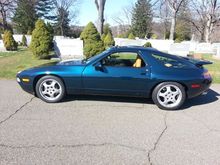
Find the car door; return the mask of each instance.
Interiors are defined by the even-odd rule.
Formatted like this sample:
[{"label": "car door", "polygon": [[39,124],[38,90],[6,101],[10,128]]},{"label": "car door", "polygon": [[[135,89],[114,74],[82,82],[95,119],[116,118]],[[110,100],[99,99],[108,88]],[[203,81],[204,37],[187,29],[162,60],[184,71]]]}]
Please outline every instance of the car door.
[{"label": "car door", "polygon": [[[123,51],[121,52],[115,52],[111,53],[107,56],[86,67],[83,73],[83,82],[84,88],[86,93],[91,94],[97,94],[118,95],[141,96],[146,95],[149,91],[148,87],[148,83],[150,83],[150,69],[145,60],[143,60],[141,52],[129,51]],[[135,68],[135,63],[139,57],[141,60],[141,66]]]}]

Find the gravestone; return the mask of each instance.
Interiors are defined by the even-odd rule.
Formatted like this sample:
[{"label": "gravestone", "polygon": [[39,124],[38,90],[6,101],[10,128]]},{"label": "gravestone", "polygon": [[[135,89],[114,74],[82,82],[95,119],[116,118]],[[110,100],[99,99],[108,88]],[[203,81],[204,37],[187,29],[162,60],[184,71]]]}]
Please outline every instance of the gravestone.
[{"label": "gravestone", "polygon": [[180,43],[189,44],[190,46],[189,51],[191,52],[195,52],[196,50],[196,48],[199,43],[194,41],[184,41]]},{"label": "gravestone", "polygon": [[[22,43],[22,39],[23,35],[15,34],[17,35],[13,35],[14,38],[16,42],[21,43]],[[31,42],[31,35],[25,35],[27,40],[27,46],[30,46]]]},{"label": "gravestone", "polygon": [[79,39],[66,39],[56,38],[54,41],[54,48],[56,55],[60,57],[62,59],[82,59],[84,58],[83,53],[83,41]]},{"label": "gravestone", "polygon": [[186,43],[174,43],[173,45],[172,43],[168,52],[170,54],[182,56],[187,57],[188,53],[189,55],[190,48],[190,44]]},{"label": "gravestone", "polygon": [[218,48],[217,46],[217,51],[215,57],[215,58],[220,59],[220,45]]},{"label": "gravestone", "polygon": [[2,52],[6,51],[5,47],[4,46],[3,40],[0,40],[0,52]]},{"label": "gravestone", "polygon": [[149,40],[145,40],[143,44],[147,43],[145,42],[150,42],[153,48],[154,48],[161,51],[168,52],[170,48],[170,46],[175,42],[172,40],[167,40],[153,39],[147,39]]},{"label": "gravestone", "polygon": [[175,43],[174,42],[173,40],[166,40],[150,39],[149,40],[143,39],[136,39],[134,40],[130,39],[118,38],[114,38],[115,42],[115,45],[120,46],[143,46],[145,43],[150,42],[153,48],[157,49],[161,51],[166,51],[167,53],[169,49],[171,44]]},{"label": "gravestone", "polygon": [[215,52],[214,53],[213,48],[211,44],[209,43],[199,43],[196,48],[195,53],[208,54],[214,54]]},{"label": "gravestone", "polygon": [[118,38],[114,38],[115,42],[115,45],[120,46],[143,46],[142,41],[140,40],[130,39]]},{"label": "gravestone", "polygon": [[218,51],[217,53],[219,46],[220,48],[220,43],[214,43],[212,44],[212,48],[215,56],[216,54],[217,56]]}]

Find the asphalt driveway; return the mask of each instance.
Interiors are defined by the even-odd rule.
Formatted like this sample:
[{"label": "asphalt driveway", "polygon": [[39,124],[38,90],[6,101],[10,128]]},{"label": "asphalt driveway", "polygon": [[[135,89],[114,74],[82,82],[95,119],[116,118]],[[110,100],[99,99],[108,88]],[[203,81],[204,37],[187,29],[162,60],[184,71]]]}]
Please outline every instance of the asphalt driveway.
[{"label": "asphalt driveway", "polygon": [[149,100],[130,98],[107,97],[85,96],[72,96],[67,98],[64,102],[56,104],[47,104],[32,96],[22,91],[15,81],[1,80],[0,83],[0,165],[4,165],[19,164],[19,165],[46,164],[56,165],[65,164],[82,165],[98,164],[134,165],[138,164],[169,165],[220,165],[220,85],[213,85],[208,95],[188,100],[182,109],[178,111],[163,111],[159,109]]}]

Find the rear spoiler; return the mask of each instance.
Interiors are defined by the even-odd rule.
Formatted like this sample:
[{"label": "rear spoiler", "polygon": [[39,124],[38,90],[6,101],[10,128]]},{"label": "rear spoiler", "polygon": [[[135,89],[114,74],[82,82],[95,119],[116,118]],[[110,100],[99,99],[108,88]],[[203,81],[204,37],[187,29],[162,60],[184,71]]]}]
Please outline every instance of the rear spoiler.
[{"label": "rear spoiler", "polygon": [[204,65],[208,65],[213,64],[213,62],[207,61],[199,61],[195,63],[196,66],[201,67]]},{"label": "rear spoiler", "polygon": [[181,57],[184,58],[186,60],[187,60],[192,63],[198,67],[203,67],[201,66],[206,65],[212,64],[214,63],[209,61],[203,60],[198,60],[193,58],[187,57]]}]

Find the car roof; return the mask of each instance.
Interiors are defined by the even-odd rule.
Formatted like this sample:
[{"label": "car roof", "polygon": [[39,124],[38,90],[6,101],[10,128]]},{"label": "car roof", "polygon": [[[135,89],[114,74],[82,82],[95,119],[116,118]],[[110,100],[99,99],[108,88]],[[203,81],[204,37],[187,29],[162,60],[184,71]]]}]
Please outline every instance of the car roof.
[{"label": "car roof", "polygon": [[159,51],[157,49],[148,47],[138,46],[116,46],[109,48],[112,50],[129,50],[127,51],[131,50],[135,50],[133,51],[137,50],[152,51]]},{"label": "car roof", "polygon": [[108,50],[112,51],[111,50],[115,51],[119,50],[120,51],[133,51],[131,50],[135,51],[139,50],[140,51],[146,51],[156,53],[160,53],[160,56],[169,57],[177,60],[184,61],[186,62],[187,60],[180,56],[174,55],[173,55],[166,53],[162,52],[154,48],[149,47],[137,46],[116,46],[112,47]]}]

